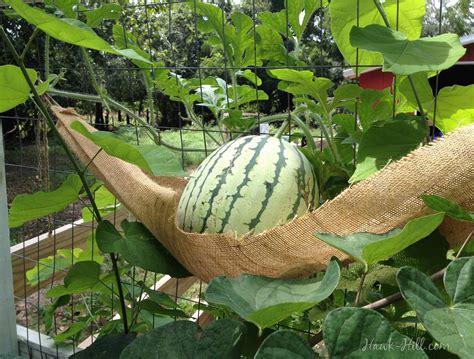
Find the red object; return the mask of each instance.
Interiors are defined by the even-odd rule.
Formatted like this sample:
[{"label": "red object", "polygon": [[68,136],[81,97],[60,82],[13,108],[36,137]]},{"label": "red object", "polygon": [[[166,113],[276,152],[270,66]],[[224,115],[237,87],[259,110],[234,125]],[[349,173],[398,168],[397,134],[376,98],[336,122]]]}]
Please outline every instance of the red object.
[{"label": "red object", "polygon": [[391,87],[393,80],[393,74],[388,72],[384,72],[380,69],[375,69],[375,70],[361,74],[359,78],[359,82],[361,87],[367,89],[382,90],[388,87]]}]

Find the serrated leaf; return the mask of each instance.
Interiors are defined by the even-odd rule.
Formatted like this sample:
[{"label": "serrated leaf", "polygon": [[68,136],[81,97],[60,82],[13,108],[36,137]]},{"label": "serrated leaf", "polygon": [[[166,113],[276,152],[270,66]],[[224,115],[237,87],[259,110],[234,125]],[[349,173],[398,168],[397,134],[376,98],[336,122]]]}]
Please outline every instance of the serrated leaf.
[{"label": "serrated leaf", "polygon": [[38,8],[30,7],[21,0],[5,0],[5,3],[11,5],[18,15],[50,36],[58,40],[78,46],[100,51],[102,51],[149,63],[149,61],[137,54],[134,50],[130,49],[118,50],[101,38],[88,26],[77,19],[63,18],[58,18],[43,11]]},{"label": "serrated leaf", "polygon": [[312,349],[308,342],[304,338],[292,331],[286,330],[280,330],[268,336],[263,342],[255,355],[255,359],[313,359],[317,357],[316,353]]},{"label": "serrated leaf", "polygon": [[384,122],[379,125],[372,125],[362,136],[357,154],[357,162],[355,171],[349,180],[349,183],[356,183],[370,176],[386,165],[390,161],[394,161],[399,159],[418,147],[427,135],[427,129],[423,120],[419,118],[415,118],[411,120],[396,120]]},{"label": "serrated leaf", "polygon": [[321,233],[316,233],[315,236],[326,243],[340,250],[361,262],[367,267],[368,266],[387,259],[406,248],[412,244],[424,238],[434,231],[442,222],[444,218],[444,213],[436,213],[411,220],[400,230],[398,228],[384,234],[362,233],[357,233],[342,237],[333,234]]},{"label": "serrated leaf", "polygon": [[31,194],[25,194],[15,197],[12,203],[9,214],[9,228],[17,227],[27,222],[62,210],[72,203],[78,200],[80,192],[82,188],[82,183],[79,176],[75,174],[70,174],[66,179],[56,190],[49,192],[38,192]]},{"label": "serrated leaf", "polygon": [[122,352],[119,359],[135,359],[140,358],[147,359],[162,358],[185,359],[193,358],[198,359],[231,358],[240,358],[241,347],[245,336],[245,326],[241,323],[234,320],[226,319],[221,319],[212,322],[199,338],[199,328],[196,323],[188,321],[176,321],[162,326],[144,335],[139,337]]},{"label": "serrated leaf", "polygon": [[[357,51],[350,43],[350,32],[353,26],[364,26],[372,24],[376,24],[385,25],[382,17],[375,6],[373,0],[332,0],[329,7],[331,19],[331,28],[336,44],[347,62],[351,65],[373,66],[382,64],[382,57],[380,54],[363,50]],[[422,30],[422,23],[425,12],[425,0],[387,0],[383,2],[383,7],[389,21],[394,26],[397,24],[399,31],[403,33],[411,40],[419,38]]]},{"label": "serrated leaf", "polygon": [[168,251],[146,228],[143,224],[136,222],[129,222],[125,219],[121,225],[124,232],[123,237],[117,230],[113,224],[108,221],[103,221],[99,223],[96,232],[96,238],[100,251],[107,253],[119,253],[125,260],[131,264],[156,273],[168,274],[174,277],[180,278],[190,276],[190,274]]},{"label": "serrated leaf", "polygon": [[255,324],[261,329],[269,327],[288,317],[293,313],[303,311],[310,308],[330,295],[336,287],[340,276],[340,270],[336,261],[332,261],[327,268],[324,278],[320,280],[315,279],[299,280],[283,280],[245,274],[235,278],[219,277],[213,279],[210,283],[205,295],[206,300],[211,303],[228,306],[243,318]]},{"label": "serrated leaf", "polygon": [[454,219],[459,221],[463,221],[474,222],[474,212],[469,212],[454,202],[452,202],[442,197],[434,195],[421,195],[422,199],[427,206],[432,209],[439,212],[443,212],[450,217]]},{"label": "serrated leaf", "polygon": [[408,267],[401,268],[396,276],[403,297],[416,312],[419,319],[432,336],[449,351],[458,355],[462,358],[471,358],[474,351],[474,288],[472,284],[474,280],[474,257],[465,257],[456,260],[449,265],[444,276],[444,285],[449,297],[448,303],[428,276],[414,268]]},{"label": "serrated leaf", "polygon": [[418,349],[418,345],[408,337],[401,334],[394,329],[383,315],[373,310],[361,308],[356,308],[347,307],[335,309],[329,313],[324,322],[323,332],[324,336],[324,341],[330,357],[334,359],[341,358],[382,358],[397,359],[402,357],[415,358],[428,358],[422,349]]},{"label": "serrated leaf", "polygon": [[457,35],[453,34],[445,34],[413,40],[409,40],[403,33],[394,30],[382,25],[373,24],[365,27],[352,27],[350,34],[350,42],[353,47],[370,51],[381,53],[383,57],[383,71],[390,72],[401,75],[410,75],[418,72],[439,71],[446,69],[454,65],[464,54],[466,50],[461,44]]},{"label": "serrated leaf", "polygon": [[[0,98],[0,113],[5,112],[27,101],[30,93],[30,88],[19,67],[12,65],[2,65],[0,68],[0,93],[2,94]],[[27,69],[27,72],[32,82],[35,83],[37,78],[37,72],[32,69]]]}]

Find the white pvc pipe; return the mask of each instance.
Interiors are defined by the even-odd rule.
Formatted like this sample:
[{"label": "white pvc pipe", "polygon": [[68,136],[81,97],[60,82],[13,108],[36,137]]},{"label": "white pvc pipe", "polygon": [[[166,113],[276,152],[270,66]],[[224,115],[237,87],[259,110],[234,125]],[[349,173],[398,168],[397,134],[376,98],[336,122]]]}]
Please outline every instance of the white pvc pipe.
[{"label": "white pvc pipe", "polygon": [[0,119],[0,354],[17,354],[17,344],[16,321],[13,286],[12,266],[10,252],[10,240],[8,222],[8,213],[6,189],[4,149],[2,125],[2,121]]}]

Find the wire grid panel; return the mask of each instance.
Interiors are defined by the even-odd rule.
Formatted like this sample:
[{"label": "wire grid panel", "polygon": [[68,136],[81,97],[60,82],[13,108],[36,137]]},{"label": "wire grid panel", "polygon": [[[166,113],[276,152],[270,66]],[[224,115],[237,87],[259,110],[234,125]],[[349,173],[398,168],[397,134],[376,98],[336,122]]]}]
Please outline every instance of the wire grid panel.
[{"label": "wire grid panel", "polygon": [[[45,298],[46,291],[62,281],[68,267],[57,262],[66,259],[70,264],[75,261],[74,250],[87,248],[88,242],[92,243],[91,260],[97,259],[98,254],[93,250],[95,222],[85,223],[80,219],[87,203],[78,202],[59,213],[12,231],[13,246],[11,251],[15,272],[15,297],[17,305],[17,318],[25,340],[20,345],[21,353],[36,358],[61,357],[65,352],[39,333],[45,333],[45,311],[51,301]],[[61,105],[81,108],[95,126],[118,133],[136,144],[148,143],[144,125],[137,122],[136,115],[156,126],[161,132],[161,136],[178,148],[183,167],[190,172],[216,147],[210,137],[220,135],[222,130],[213,126],[203,130],[192,126],[187,109],[181,104],[171,101],[160,93],[154,82],[153,88],[160,113],[151,113],[144,105],[146,96],[140,69],[128,61],[113,61],[111,56],[96,57],[94,69],[101,84],[112,94],[124,97],[126,102],[134,104],[132,114],[121,111],[110,111],[100,103],[100,98],[95,102],[57,98]],[[228,70],[241,70],[232,66],[225,54],[216,60],[217,65],[202,60],[205,36],[198,29],[198,15],[196,11],[196,1],[145,1],[133,1],[125,6],[124,13],[117,22],[125,29],[141,33],[144,39],[140,45],[156,64],[148,69],[152,71],[169,70],[185,78],[196,78],[199,84],[195,91],[202,99],[205,88],[206,77],[221,77],[227,86],[231,81]],[[19,193],[57,187],[73,170],[55,140],[49,134],[42,133],[38,113],[31,107],[25,107],[0,117],[11,125],[4,135],[6,140],[6,170],[10,202]],[[194,278],[178,280],[132,268],[124,279],[134,288],[135,282],[146,281],[153,288],[168,294],[177,302],[188,307],[192,318],[202,323],[200,307],[202,293],[206,285]],[[246,2],[253,23],[254,63],[247,67],[257,74],[273,69],[289,68],[313,71],[318,76],[342,75],[342,71],[349,68],[344,62],[300,64],[257,64],[256,27],[258,23],[258,1],[252,0]],[[83,62],[74,63],[74,67],[64,68],[64,52],[51,53],[50,66],[51,73],[64,73],[65,77],[72,76],[82,88],[74,89],[88,95],[95,92]],[[54,314],[50,335],[56,335],[77,321],[75,307],[83,300],[94,306],[92,293],[89,298],[73,298],[63,312]],[[318,325],[307,317],[295,317],[277,326],[296,330],[309,338],[319,330]],[[329,35],[323,25],[327,12],[318,9],[314,16],[315,32],[310,45],[320,49],[320,60],[323,56],[322,38]],[[27,65],[45,74],[45,64],[40,53],[44,46],[44,39],[37,37],[35,41],[36,55]],[[259,119],[271,112],[255,88],[255,105],[250,111],[259,126]],[[231,2],[207,1],[216,5],[221,10],[223,34],[230,14]],[[269,101],[289,113],[292,107],[291,96],[287,93],[278,95],[277,101]],[[85,347],[96,339],[92,336],[72,340],[71,352]],[[191,56],[185,57],[175,42],[182,41],[183,32],[193,40],[187,50]],[[115,225],[130,215],[123,209],[115,209],[108,217]],[[63,51],[80,58],[80,52],[77,48],[55,44]],[[359,64],[358,53],[355,68],[355,82],[359,77],[361,72],[371,65]],[[110,37],[112,27],[106,23],[97,29],[98,34]],[[50,274],[46,280],[42,280],[43,273],[38,269],[35,279],[26,274],[37,266]],[[196,105],[196,113],[206,120],[211,116],[208,109]],[[287,33],[285,45],[287,59],[293,49]],[[60,249],[69,249],[69,258],[54,256]],[[117,304],[113,304],[109,320],[116,318]],[[198,142],[198,150],[190,152],[183,150]],[[440,0],[439,29],[441,34],[442,4]],[[37,338],[33,340],[30,330],[34,330]],[[395,100],[397,90],[395,86],[392,92]],[[289,29],[288,13],[285,27]],[[291,0],[285,0],[279,5],[284,5]],[[158,50],[156,38],[161,42]],[[434,93],[438,92],[438,80]],[[358,117],[356,106],[354,118]],[[51,256],[49,261],[41,260]],[[91,333],[97,328],[91,326]]]}]

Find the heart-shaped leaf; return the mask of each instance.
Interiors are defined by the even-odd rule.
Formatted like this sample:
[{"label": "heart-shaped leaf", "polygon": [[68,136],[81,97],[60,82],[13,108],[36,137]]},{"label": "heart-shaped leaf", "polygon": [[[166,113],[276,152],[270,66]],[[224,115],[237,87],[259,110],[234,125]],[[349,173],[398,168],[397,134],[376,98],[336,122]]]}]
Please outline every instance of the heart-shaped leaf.
[{"label": "heart-shaped leaf", "polygon": [[390,161],[394,161],[399,159],[418,147],[428,134],[426,126],[422,119],[416,117],[409,120],[404,119],[400,120],[387,121],[380,124],[373,124],[362,136],[357,154],[357,159],[356,170],[349,180],[350,183],[356,183],[370,176],[385,166]]},{"label": "heart-shaped leaf", "polygon": [[410,40],[402,33],[381,25],[373,24],[363,28],[354,26],[351,30],[350,35],[351,46],[370,51],[381,53],[384,61],[383,66],[383,70],[402,75],[410,75],[418,72],[439,71],[446,69],[452,66],[464,55],[466,50],[460,43],[459,38],[456,34],[444,34],[432,37],[428,37],[414,40]]},{"label": "heart-shaped leaf", "polygon": [[[353,26],[366,26],[372,24],[376,24],[385,25],[381,15],[375,6],[373,0],[332,0],[329,7],[331,18],[331,28],[336,44],[347,62],[351,65],[375,66],[382,64],[382,56],[378,53],[367,51],[361,49],[357,51],[350,43],[350,32]],[[383,7],[389,21],[393,25],[397,24],[399,30],[407,35],[408,39],[418,39],[421,33],[423,18],[425,14],[425,0],[384,0]]]},{"label": "heart-shaped leaf", "polygon": [[110,335],[110,334],[100,337],[84,350],[77,352],[69,358],[72,359],[114,359],[119,358],[120,354],[129,344],[134,341],[136,336],[134,333],[130,333],[126,335]]},{"label": "heart-shaped leaf", "polygon": [[82,183],[79,176],[75,174],[71,174],[66,179],[56,190],[49,192],[42,191],[31,194],[25,194],[15,197],[12,203],[9,214],[9,228],[17,227],[27,222],[62,210],[79,199],[79,195],[82,188]]},{"label": "heart-shaped leaf", "polygon": [[312,279],[300,280],[283,280],[245,274],[235,278],[217,277],[210,282],[205,297],[208,302],[228,306],[243,318],[255,324],[261,329],[272,326],[296,312],[301,312],[312,307],[319,302],[327,298],[334,290],[339,282],[340,270],[336,261],[332,261],[328,266],[323,280]]},{"label": "heart-shaped leaf", "polygon": [[191,359],[240,358],[241,348],[245,338],[246,329],[244,325],[238,321],[227,319],[221,319],[212,322],[198,339],[199,329],[196,323],[188,321],[176,321],[157,328],[150,332],[144,335],[139,337],[126,348],[120,356],[120,359],[149,359],[158,358]]},{"label": "heart-shaped leaf", "polygon": [[458,355],[462,358],[471,358],[474,351],[474,285],[474,257],[465,257],[453,261],[447,268],[444,278],[444,285],[449,297],[448,302],[427,275],[412,267],[402,267],[397,274],[397,280],[403,297],[416,312],[418,317],[430,334],[449,351]]},{"label": "heart-shaped leaf", "polygon": [[286,330],[281,330],[272,334],[265,339],[256,354],[254,359],[313,359],[317,357],[315,352],[312,349],[308,342],[299,335],[292,331]]},{"label": "heart-shaped leaf", "polygon": [[146,228],[143,224],[136,222],[129,222],[125,219],[121,224],[124,231],[123,237],[117,230],[113,224],[108,221],[103,221],[99,223],[96,232],[96,237],[99,249],[105,253],[119,253],[125,260],[131,264],[156,273],[168,274],[174,277],[180,278],[190,276],[190,274],[168,251]]},{"label": "heart-shaped leaf", "polygon": [[344,307],[333,310],[329,313],[324,322],[323,332],[324,336],[324,341],[329,353],[330,358],[334,359],[341,358],[390,358],[397,359],[402,357],[413,358],[429,358],[419,346],[408,337],[401,334],[394,329],[383,315],[373,310],[361,308]]},{"label": "heart-shaped leaf", "polygon": [[[0,113],[4,112],[17,106],[27,101],[30,93],[30,88],[19,67],[12,65],[2,65],[0,68],[0,93],[2,94],[0,98]],[[28,75],[33,83],[35,83],[37,78],[37,72],[32,69],[27,69]]]},{"label": "heart-shaped leaf", "polygon": [[332,234],[318,233],[314,234],[317,238],[342,251],[361,262],[368,268],[368,266],[389,258],[416,242],[426,237],[430,234],[440,225],[444,218],[444,213],[436,213],[411,220],[406,224],[402,230],[398,229],[393,230],[384,234],[362,233],[357,233],[342,237]]},{"label": "heart-shaped leaf", "polygon": [[100,282],[100,264],[94,261],[82,261],[74,264],[69,270],[64,279],[64,285],[59,285],[49,290],[46,295],[47,298],[57,297],[72,294],[79,294],[88,291]]}]

